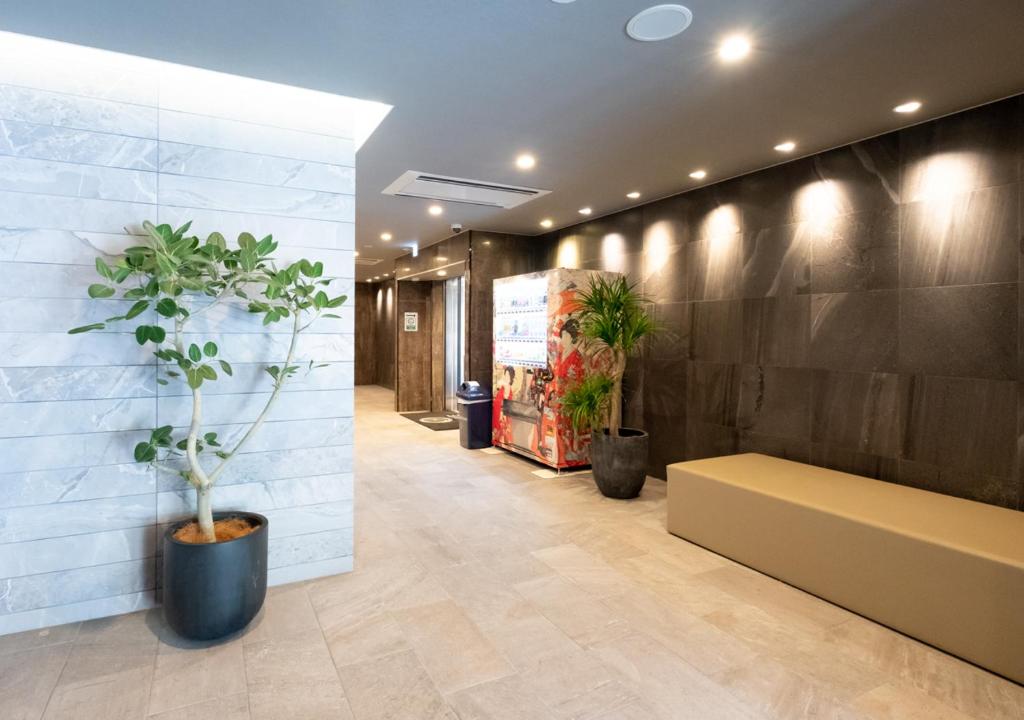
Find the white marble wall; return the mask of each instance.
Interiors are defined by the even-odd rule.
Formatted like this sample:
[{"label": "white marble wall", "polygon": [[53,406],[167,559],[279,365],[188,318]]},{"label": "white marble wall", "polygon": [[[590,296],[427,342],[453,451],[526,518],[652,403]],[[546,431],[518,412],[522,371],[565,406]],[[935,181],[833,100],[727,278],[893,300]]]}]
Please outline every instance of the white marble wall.
[{"label": "white marble wall", "polygon": [[[340,289],[351,289],[353,272],[355,134],[343,111],[318,112],[319,95],[298,91],[262,102],[252,86],[239,92],[224,76],[170,71],[162,64],[88,55],[69,61],[65,50],[30,63],[0,37],[0,634],[139,609],[154,604],[161,524],[190,513],[194,497],[178,481],[132,462],[132,447],[155,425],[187,422],[188,389],[156,385],[152,355],[119,329],[70,337],[65,330],[115,314],[123,303],[90,301],[86,294],[96,254],[112,255],[131,243],[143,220],[176,224],[191,219],[197,232],[275,234],[282,258],[322,259]],[[288,386],[263,431],[224,477],[215,495],[218,508],[261,511],[271,519],[270,580],[279,583],[347,571],[352,565],[353,312],[350,301],[339,320],[324,321],[300,340],[299,358],[330,364]],[[235,378],[210,386],[206,422],[226,438],[236,437],[259,411],[270,385],[262,366],[283,360],[286,336],[268,333],[235,307],[206,317],[194,331],[216,342],[236,370]]]}]

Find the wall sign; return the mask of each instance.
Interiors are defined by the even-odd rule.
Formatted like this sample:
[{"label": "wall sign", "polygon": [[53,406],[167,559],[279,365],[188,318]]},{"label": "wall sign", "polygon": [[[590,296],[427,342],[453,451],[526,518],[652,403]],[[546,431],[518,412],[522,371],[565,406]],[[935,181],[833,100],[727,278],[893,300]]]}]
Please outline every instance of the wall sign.
[{"label": "wall sign", "polygon": [[418,332],[418,312],[404,312],[404,332]]}]

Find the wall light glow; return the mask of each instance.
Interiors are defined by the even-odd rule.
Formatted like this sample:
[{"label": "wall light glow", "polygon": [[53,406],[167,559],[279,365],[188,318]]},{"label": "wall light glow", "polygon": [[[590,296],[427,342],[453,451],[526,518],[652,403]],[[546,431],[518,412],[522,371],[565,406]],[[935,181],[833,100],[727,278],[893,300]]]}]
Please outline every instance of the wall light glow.
[{"label": "wall light glow", "polygon": [[839,183],[828,180],[822,180],[807,184],[798,191],[795,200],[797,217],[802,221],[809,222],[812,229],[818,232],[826,230],[831,224],[834,218],[843,213],[844,193]]},{"label": "wall light glow", "polygon": [[914,164],[907,170],[904,182],[909,202],[924,202],[947,201],[954,196],[972,189],[977,186],[980,160],[971,152],[948,152],[931,156]]},{"label": "wall light glow", "polygon": [[573,237],[562,239],[558,246],[556,261],[556,267],[565,268],[577,268],[579,265],[579,249],[577,240]]},{"label": "wall light glow", "polygon": [[625,272],[626,268],[626,243],[625,238],[620,234],[616,233],[606,234],[602,240],[601,251],[602,262],[605,269],[614,272]]},{"label": "wall light glow", "polygon": [[662,270],[667,264],[672,254],[673,240],[672,225],[667,221],[659,221],[650,226],[644,241],[644,253],[645,257],[644,270],[645,278],[649,278]]}]

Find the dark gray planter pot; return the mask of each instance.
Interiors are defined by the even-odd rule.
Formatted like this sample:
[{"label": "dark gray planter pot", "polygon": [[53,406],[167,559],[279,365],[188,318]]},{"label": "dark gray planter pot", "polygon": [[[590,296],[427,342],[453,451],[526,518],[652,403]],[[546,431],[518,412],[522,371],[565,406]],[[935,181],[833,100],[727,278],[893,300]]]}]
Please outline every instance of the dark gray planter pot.
[{"label": "dark gray planter pot", "polygon": [[648,451],[648,434],[642,430],[627,428],[620,428],[620,436],[610,436],[608,428],[592,433],[591,450],[591,464],[595,482],[601,493],[607,497],[619,499],[631,499],[639,495],[645,482]]},{"label": "dark gray planter pot", "polygon": [[170,526],[164,536],[163,593],[163,611],[167,623],[178,635],[191,640],[213,640],[230,635],[244,628],[258,613],[264,602],[267,585],[268,519],[260,514],[247,512],[214,512],[214,520],[236,517],[243,517],[258,528],[246,536],[229,541],[209,544],[184,543],[174,539],[173,534],[184,522]]}]

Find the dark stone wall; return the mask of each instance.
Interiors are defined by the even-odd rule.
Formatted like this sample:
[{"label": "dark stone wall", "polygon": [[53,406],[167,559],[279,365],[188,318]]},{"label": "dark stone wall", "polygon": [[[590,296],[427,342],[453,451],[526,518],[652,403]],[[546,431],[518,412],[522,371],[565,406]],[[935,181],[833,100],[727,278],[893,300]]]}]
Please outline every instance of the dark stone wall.
[{"label": "dark stone wall", "polygon": [[354,385],[375,384],[377,380],[376,373],[376,325],[375,292],[371,283],[356,283],[353,301],[355,310],[354,333],[355,340],[354,367]]},{"label": "dark stone wall", "polygon": [[462,233],[469,236],[470,250],[467,308],[468,313],[467,344],[468,348],[466,380],[474,380],[489,389],[492,385],[493,331],[493,279],[531,272],[545,267],[546,258],[544,254],[552,245],[551,239],[478,231]]},{"label": "dark stone wall", "polygon": [[570,227],[518,251],[518,261],[490,258],[489,264],[536,262],[535,270],[559,265],[624,271],[639,284],[663,330],[629,366],[627,417],[652,433],[651,474],[664,478],[666,463],[737,452],[756,451],[1022,510],[1021,462],[1024,457],[1024,355],[1021,351],[1022,191],[1024,96],[1020,96]]}]

